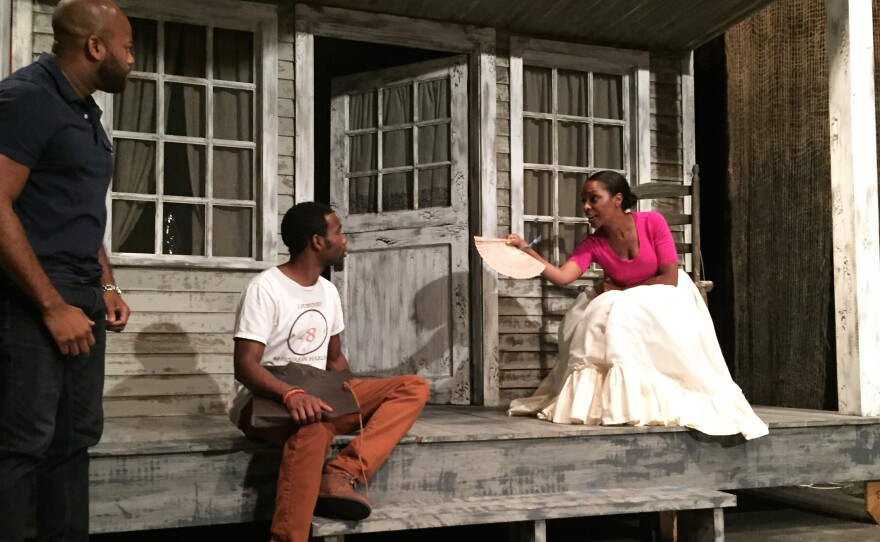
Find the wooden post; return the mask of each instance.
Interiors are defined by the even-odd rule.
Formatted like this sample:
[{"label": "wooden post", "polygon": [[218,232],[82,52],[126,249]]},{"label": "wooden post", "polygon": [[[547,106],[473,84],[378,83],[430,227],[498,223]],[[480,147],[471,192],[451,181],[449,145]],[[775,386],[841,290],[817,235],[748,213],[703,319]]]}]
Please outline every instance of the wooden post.
[{"label": "wooden post", "polygon": [[878,210],[875,108],[874,102],[872,5],[869,0],[826,0],[827,22],[827,46],[829,61],[829,93],[834,280],[837,350],[838,403],[840,413],[867,416],[880,415],[880,363],[876,360],[880,347],[880,322],[877,309],[880,305],[880,255],[878,251]]},{"label": "wooden post", "polygon": [[663,511],[659,512],[659,538],[661,542],[678,542],[678,513],[674,510],[669,511]]},{"label": "wooden post", "polygon": [[11,58],[12,54],[11,47],[12,17],[12,0],[0,0],[0,80],[11,72]]},{"label": "wooden post", "polygon": [[865,487],[865,506],[868,513],[873,519],[876,524],[880,525],[880,481],[867,481]]}]

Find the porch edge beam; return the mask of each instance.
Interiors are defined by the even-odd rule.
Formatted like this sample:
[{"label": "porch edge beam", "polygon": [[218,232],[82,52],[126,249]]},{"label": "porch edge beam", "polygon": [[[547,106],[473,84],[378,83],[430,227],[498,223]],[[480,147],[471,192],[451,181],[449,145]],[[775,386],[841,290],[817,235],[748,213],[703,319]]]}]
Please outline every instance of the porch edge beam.
[{"label": "porch edge beam", "polygon": [[880,302],[880,266],[878,210],[875,109],[874,98],[872,5],[868,0],[826,0],[827,22],[827,48],[829,60],[829,96],[834,279],[839,412],[870,417],[880,414],[880,366],[876,359],[880,346],[880,321],[876,312]]}]

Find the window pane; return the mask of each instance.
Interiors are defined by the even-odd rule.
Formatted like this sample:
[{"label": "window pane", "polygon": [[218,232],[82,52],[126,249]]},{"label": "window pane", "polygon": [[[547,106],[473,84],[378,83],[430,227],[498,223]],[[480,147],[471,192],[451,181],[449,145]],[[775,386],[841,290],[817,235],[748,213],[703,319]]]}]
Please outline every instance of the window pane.
[{"label": "window pane", "polygon": [[559,248],[560,259],[560,263],[565,262],[570,256],[574,249],[589,233],[589,224],[559,224],[559,235],[557,243]]},{"label": "window pane", "polygon": [[171,75],[206,78],[206,27],[169,22],[165,24],[165,73]]},{"label": "window pane", "polygon": [[156,251],[154,245],[155,233],[155,204],[151,202],[142,202],[119,200],[113,200],[112,207],[112,252],[141,253],[152,254]]},{"label": "window pane", "polygon": [[450,161],[449,144],[449,124],[443,124],[418,127],[419,140],[418,155],[418,163],[423,164]]},{"label": "window pane", "polygon": [[254,141],[253,128],[253,91],[245,90],[215,89],[213,114],[214,124],[214,138],[243,141]]},{"label": "window pane", "polygon": [[449,207],[451,204],[451,198],[450,167],[431,168],[418,171],[418,188],[419,208],[440,207]]},{"label": "window pane", "polygon": [[392,125],[412,122],[412,87],[408,85],[386,89],[382,89],[383,105],[383,125]]},{"label": "window pane", "polygon": [[617,126],[605,126],[597,124],[594,127],[595,146],[594,144],[594,160],[596,168],[623,169],[623,127]]},{"label": "window pane", "polygon": [[523,196],[524,214],[529,215],[552,216],[552,207],[551,209],[553,172],[549,171],[543,171],[525,170],[523,179],[524,185]]},{"label": "window pane", "polygon": [[376,138],[376,133],[360,135],[350,137],[350,149],[349,172],[369,171],[377,169]]},{"label": "window pane", "polygon": [[157,46],[157,21],[130,17],[129,19],[132,29],[132,52],[135,62],[132,71],[151,72],[157,72],[156,54]]},{"label": "window pane", "polygon": [[523,118],[523,133],[524,159],[525,163],[553,164],[552,141],[552,125],[550,120],[543,120],[528,118]]},{"label": "window pane", "polygon": [[112,183],[112,191],[119,192],[145,194],[156,194],[155,157],[156,143],[151,141],[116,139],[114,143],[114,173]]},{"label": "window pane", "polygon": [[425,121],[449,117],[449,91],[448,93],[449,81],[446,79],[437,80],[418,83],[419,95],[418,93],[419,107],[419,120]]},{"label": "window pane", "polygon": [[542,239],[540,242],[533,245],[533,249],[546,260],[552,262],[552,251],[553,247],[552,238],[552,224],[546,223],[526,222],[524,225],[524,238],[527,242],[531,242],[540,235]]},{"label": "window pane", "polygon": [[113,105],[113,130],[147,133],[156,133],[156,82],[152,81],[130,78],[123,93],[114,96]]},{"label": "window pane", "polygon": [[175,203],[165,203],[162,227],[162,254],[187,255],[193,255],[204,256],[205,241],[204,206]]},{"label": "window pane", "polygon": [[349,98],[349,128],[353,130],[371,128],[377,127],[376,118],[376,92],[369,92],[362,94],[352,94]]},{"label": "window pane", "polygon": [[558,113],[560,114],[581,116],[584,117],[588,116],[588,74],[584,72],[559,70],[557,86],[558,90]]},{"label": "window pane", "polygon": [[622,77],[613,75],[601,74],[596,73],[593,77],[593,87],[595,100],[594,107],[594,117],[623,120],[622,95]]},{"label": "window pane", "polygon": [[249,149],[238,149],[214,147],[213,152],[213,194],[214,198],[229,199],[254,200],[253,182],[253,151]]},{"label": "window pane", "polygon": [[552,113],[552,88],[551,84],[552,74],[552,70],[525,66],[523,69],[523,91],[524,101],[523,105],[524,111]]},{"label": "window pane", "polygon": [[253,253],[252,240],[253,218],[253,210],[248,208],[214,206],[213,211],[213,224],[212,255],[220,257],[252,257]]},{"label": "window pane", "polygon": [[412,130],[408,128],[401,130],[396,130],[383,133],[383,157],[382,168],[388,168],[402,166],[412,165]]},{"label": "window pane", "polygon": [[588,167],[589,143],[589,125],[585,123],[567,122],[559,122],[559,128],[558,143],[559,147],[558,154],[559,165]]},{"label": "window pane", "polygon": [[349,214],[355,214],[373,213],[377,212],[377,176],[370,176],[368,177],[354,177],[349,180]]},{"label": "window pane", "polygon": [[165,127],[166,134],[183,136],[200,137],[205,137],[205,130],[206,88],[201,86],[172,83],[165,83]]},{"label": "window pane", "polygon": [[213,72],[215,79],[250,83],[253,82],[253,34],[249,32],[214,28],[214,43]]},{"label": "window pane", "polygon": [[584,217],[583,207],[581,199],[582,188],[588,176],[587,174],[564,172],[560,172],[558,192],[558,216],[565,217]]},{"label": "window pane", "polygon": [[382,182],[383,191],[382,200],[382,207],[383,211],[393,211],[413,209],[413,177],[412,171],[382,175]]},{"label": "window pane", "polygon": [[193,197],[205,197],[205,146],[174,143],[164,143],[164,193],[167,195]]}]

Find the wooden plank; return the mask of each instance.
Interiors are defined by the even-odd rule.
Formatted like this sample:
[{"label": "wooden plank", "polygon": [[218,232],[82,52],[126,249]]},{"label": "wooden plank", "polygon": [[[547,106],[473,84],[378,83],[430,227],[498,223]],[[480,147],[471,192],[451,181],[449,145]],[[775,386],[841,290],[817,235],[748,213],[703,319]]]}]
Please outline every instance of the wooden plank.
[{"label": "wooden plank", "polygon": [[558,330],[563,316],[554,315],[550,316],[524,315],[526,316],[503,316],[499,317],[499,332],[503,334],[508,333],[543,333],[556,334]]},{"label": "wooden plank", "polygon": [[160,416],[186,416],[195,414],[214,415],[224,415],[227,411],[227,405],[228,397],[219,395],[209,395],[205,396],[175,396],[153,397],[110,397],[103,399],[105,418],[141,416],[149,417]]},{"label": "wooden plank", "polygon": [[106,353],[112,354],[231,354],[234,346],[232,335],[227,333],[172,334],[161,333],[124,333],[109,335],[107,341]]},{"label": "wooden plank", "polygon": [[633,193],[641,199],[649,199],[671,197],[682,197],[691,195],[691,187],[689,186],[676,183],[664,182],[650,182],[646,184],[632,187]]},{"label": "wooden plank", "polygon": [[183,354],[179,353],[153,354],[106,354],[105,359],[105,376],[166,375],[197,374],[214,374],[231,373],[233,369],[232,358],[232,352],[214,354],[198,353]]},{"label": "wooden plank", "polygon": [[158,291],[136,291],[125,294],[125,300],[132,310],[135,318],[137,312],[164,312],[227,313],[235,311],[240,295],[236,293],[192,292]]},{"label": "wooden plank", "polygon": [[827,47],[829,59],[829,111],[830,115],[833,258],[836,332],[838,401],[840,412],[861,415],[880,415],[880,367],[875,357],[880,350],[880,290],[876,286],[880,281],[880,218],[878,214],[878,185],[875,113],[874,52],[871,2],[850,0],[826,0],[827,22]]},{"label": "wooden plank", "polygon": [[500,357],[502,370],[517,370],[540,369],[547,370],[552,369],[557,360],[557,354],[552,352],[502,352]]},{"label": "wooden plank", "polygon": [[556,334],[543,333],[545,334],[500,334],[499,347],[501,351],[555,351],[558,349],[557,338]]},{"label": "wooden plank", "polygon": [[[501,497],[474,497],[440,501],[406,502],[397,506],[387,505],[375,509],[368,519],[355,523],[316,517],[313,522],[313,536],[323,536],[416,529],[462,525],[484,524],[594,516],[651,512],[664,510],[712,509],[735,506],[736,496],[720,492],[676,487],[649,489],[636,491],[609,489],[588,489],[584,491],[547,494],[509,495]],[[421,510],[419,514],[412,514],[413,509]]]},{"label": "wooden plank", "polygon": [[203,270],[158,268],[152,265],[151,267],[121,267],[114,269],[114,277],[124,292],[143,291],[175,291],[240,293],[251,279],[256,275],[258,271]]},{"label": "wooden plank", "polygon": [[172,396],[209,395],[219,395],[230,396],[235,393],[232,373],[212,375],[205,374],[187,375],[171,375],[155,376],[151,375],[126,377],[114,376],[105,377],[104,386],[104,397],[149,397]]},{"label": "wooden plank", "polygon": [[537,298],[499,298],[499,316],[512,315],[540,315],[547,314],[560,315],[565,313],[574,303],[574,299],[564,298],[549,298],[545,299]]},{"label": "wooden plank", "polygon": [[33,43],[32,36],[34,9],[34,5],[33,0],[15,0],[12,4],[11,57],[11,71],[14,71],[32,63],[33,59]]},{"label": "wooden plank", "polygon": [[131,316],[125,332],[172,333],[232,333],[234,328],[235,316],[234,312],[200,313],[150,312],[138,312]]}]

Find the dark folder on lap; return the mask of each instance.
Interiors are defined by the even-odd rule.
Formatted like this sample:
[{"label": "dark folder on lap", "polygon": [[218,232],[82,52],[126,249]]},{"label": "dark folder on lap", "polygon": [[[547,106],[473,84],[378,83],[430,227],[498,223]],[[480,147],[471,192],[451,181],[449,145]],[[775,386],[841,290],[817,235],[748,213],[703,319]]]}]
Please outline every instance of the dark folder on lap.
[{"label": "dark folder on lap", "polygon": [[[350,374],[346,371],[327,371],[299,363],[291,363],[278,367],[272,366],[266,367],[275,377],[291,385],[303,388],[308,394],[319,398],[333,408],[332,412],[323,411],[321,416],[332,419],[344,415],[359,412],[358,404],[352,392],[344,386]],[[294,423],[286,406],[279,401],[253,395],[252,404],[251,425],[256,428],[275,427],[289,425]]]}]

